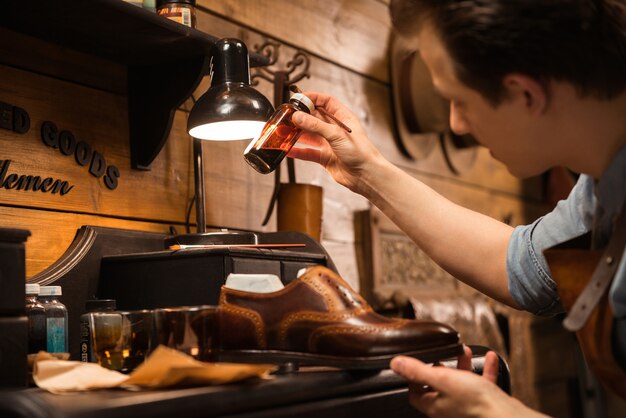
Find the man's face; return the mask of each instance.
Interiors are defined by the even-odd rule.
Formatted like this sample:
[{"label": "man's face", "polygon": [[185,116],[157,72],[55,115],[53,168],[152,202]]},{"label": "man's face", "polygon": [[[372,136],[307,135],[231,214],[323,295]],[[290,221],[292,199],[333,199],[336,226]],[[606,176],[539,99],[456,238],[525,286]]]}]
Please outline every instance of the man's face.
[{"label": "man's face", "polygon": [[495,108],[476,91],[466,86],[456,78],[452,60],[438,36],[430,25],[426,24],[421,30],[418,37],[420,52],[423,59],[430,71],[435,88],[444,98],[450,101],[450,124],[453,131],[458,134],[471,134],[483,145],[489,149],[494,157],[504,163],[512,174],[522,178],[539,174],[549,168],[549,164],[542,155],[541,128],[536,117],[530,115],[523,95],[518,94],[506,99]]}]

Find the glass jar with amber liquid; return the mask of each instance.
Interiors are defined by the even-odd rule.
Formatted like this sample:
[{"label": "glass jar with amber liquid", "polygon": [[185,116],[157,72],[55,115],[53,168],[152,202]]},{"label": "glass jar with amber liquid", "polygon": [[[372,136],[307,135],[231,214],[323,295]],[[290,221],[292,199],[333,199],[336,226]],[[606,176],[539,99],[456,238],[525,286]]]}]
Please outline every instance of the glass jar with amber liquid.
[{"label": "glass jar with amber liquid", "polygon": [[301,93],[296,93],[290,98],[289,102],[279,106],[264,127],[258,139],[253,139],[244,152],[244,158],[254,169],[263,174],[268,174],[275,170],[290,150],[295,144],[303,130],[295,126],[291,119],[293,115],[296,111],[302,111],[310,114],[315,109],[315,105],[308,97]]}]

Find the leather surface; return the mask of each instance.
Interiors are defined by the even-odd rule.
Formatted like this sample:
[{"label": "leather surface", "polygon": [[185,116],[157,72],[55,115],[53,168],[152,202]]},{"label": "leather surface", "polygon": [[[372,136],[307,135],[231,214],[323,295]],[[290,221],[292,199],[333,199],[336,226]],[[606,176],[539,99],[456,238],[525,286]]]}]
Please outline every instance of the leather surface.
[{"label": "leather surface", "polygon": [[453,345],[459,342],[458,333],[450,327],[439,322],[388,318],[375,313],[363,298],[335,273],[323,266],[315,266],[279,291],[271,293],[251,293],[222,287],[219,305],[218,345],[223,350],[278,350],[351,357],[365,357],[415,351],[436,347]]}]

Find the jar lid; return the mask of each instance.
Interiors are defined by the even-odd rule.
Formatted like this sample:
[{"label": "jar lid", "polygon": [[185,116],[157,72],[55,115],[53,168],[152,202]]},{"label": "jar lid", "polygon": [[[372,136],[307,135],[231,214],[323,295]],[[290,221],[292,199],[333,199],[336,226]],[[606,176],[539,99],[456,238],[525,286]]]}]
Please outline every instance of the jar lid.
[{"label": "jar lid", "polygon": [[41,286],[40,289],[40,296],[61,296],[62,294],[62,290],[61,286]]},{"label": "jar lid", "polygon": [[196,0],[156,0],[156,7],[158,8],[167,5],[178,3],[189,4],[187,5],[195,6],[196,4]]},{"label": "jar lid", "polygon": [[39,295],[40,293],[40,285],[38,284],[30,284],[30,283],[25,285],[25,293],[29,295]]},{"label": "jar lid", "polygon": [[309,109],[309,112],[312,112],[315,108],[315,106],[312,100],[305,95],[301,93],[296,93],[291,96],[290,101],[293,100],[297,100]]},{"label": "jar lid", "polygon": [[91,300],[86,300],[86,311],[89,312],[103,311],[114,310],[116,309],[116,300],[112,299],[95,299]]}]

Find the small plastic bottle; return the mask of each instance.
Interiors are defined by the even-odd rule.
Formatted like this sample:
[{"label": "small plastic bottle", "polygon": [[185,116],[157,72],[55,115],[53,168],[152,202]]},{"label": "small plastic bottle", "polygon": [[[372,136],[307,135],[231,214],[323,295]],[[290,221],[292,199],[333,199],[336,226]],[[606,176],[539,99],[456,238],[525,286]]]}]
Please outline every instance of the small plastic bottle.
[{"label": "small plastic bottle", "polygon": [[143,0],[142,3],[142,7],[152,12],[156,12],[156,0]]},{"label": "small plastic bottle", "polygon": [[81,339],[80,350],[80,360],[83,362],[98,362],[98,360],[93,345],[93,336],[94,320],[96,315],[100,315],[103,319],[110,318],[111,327],[120,322],[117,314],[113,314],[116,308],[116,301],[112,299],[96,299],[86,301],[86,313],[80,316],[80,335]]},{"label": "small plastic bottle", "polygon": [[66,307],[57,298],[62,295],[62,290],[60,286],[41,286],[40,291],[39,299],[45,309],[46,318],[47,340],[46,348],[48,352],[53,353],[68,352],[68,315]]},{"label": "small plastic bottle", "polygon": [[47,350],[46,318],[45,309],[44,307],[37,298],[40,292],[40,285],[36,284],[25,284],[25,305],[26,315],[28,319],[28,353],[31,354]]},{"label": "small plastic bottle", "polygon": [[291,119],[293,114],[297,111],[302,111],[310,114],[315,109],[315,105],[308,97],[301,93],[296,93],[290,98],[289,102],[279,106],[264,127],[259,138],[252,140],[244,152],[244,158],[254,169],[263,174],[267,174],[275,170],[296,142],[303,131],[294,125]]}]

